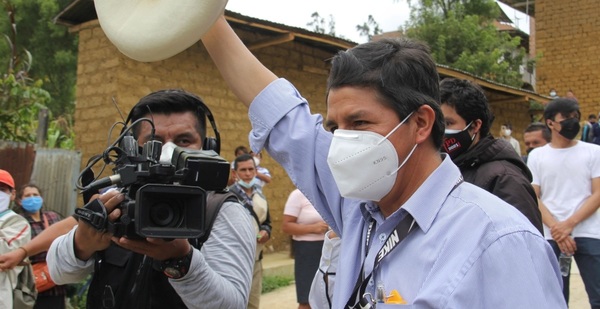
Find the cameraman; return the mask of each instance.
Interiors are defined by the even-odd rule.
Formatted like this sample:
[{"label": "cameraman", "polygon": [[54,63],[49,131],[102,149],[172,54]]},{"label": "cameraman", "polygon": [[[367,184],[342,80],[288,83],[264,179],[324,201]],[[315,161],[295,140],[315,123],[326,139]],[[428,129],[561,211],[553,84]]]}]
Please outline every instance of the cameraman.
[{"label": "cameraman", "polygon": [[[218,213],[208,239],[199,250],[192,246],[193,239],[177,239],[170,241],[153,238],[140,240],[124,237],[118,238],[106,231],[98,231],[83,220],[67,234],[59,237],[52,243],[47,258],[53,280],[59,284],[79,282],[94,271],[87,298],[87,308],[243,308],[247,304],[256,244],[256,236],[251,218],[238,202],[225,201]],[[141,99],[131,112],[133,122],[141,118],[151,118],[155,126],[155,138],[163,143],[163,157],[170,157],[175,146],[201,150],[206,134],[205,112],[200,106],[203,102],[197,97],[181,90],[165,90],[152,93]],[[98,198],[104,205],[110,221],[115,221],[121,216],[121,210],[117,207],[125,198],[116,190],[110,190]],[[132,131],[141,146],[152,137],[150,123],[143,122]],[[176,268],[176,275],[169,271],[170,279],[160,270],[168,264]]]}]

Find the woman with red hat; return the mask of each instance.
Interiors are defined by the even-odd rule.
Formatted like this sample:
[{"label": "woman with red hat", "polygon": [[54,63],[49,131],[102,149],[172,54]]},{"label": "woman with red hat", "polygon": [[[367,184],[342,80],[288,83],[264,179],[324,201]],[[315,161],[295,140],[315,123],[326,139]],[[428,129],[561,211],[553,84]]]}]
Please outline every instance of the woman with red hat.
[{"label": "woman with red hat", "polygon": [[[14,212],[9,207],[10,203],[15,199],[15,185],[13,177],[6,170],[0,170],[0,254],[19,248],[30,240],[31,234],[31,230],[28,221]],[[16,287],[18,275],[23,271],[24,266],[18,266],[11,269],[4,269],[2,264],[0,264],[0,308],[13,308],[13,289]]]}]

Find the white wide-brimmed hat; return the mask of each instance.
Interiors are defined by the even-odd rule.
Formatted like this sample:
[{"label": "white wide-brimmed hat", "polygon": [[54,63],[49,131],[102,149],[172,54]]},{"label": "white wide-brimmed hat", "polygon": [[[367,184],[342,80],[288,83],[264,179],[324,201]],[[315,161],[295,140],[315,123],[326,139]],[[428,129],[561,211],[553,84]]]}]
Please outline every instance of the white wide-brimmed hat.
[{"label": "white wide-brimmed hat", "polygon": [[125,55],[137,61],[146,62],[160,61],[171,57],[183,51],[199,41],[206,32],[223,12],[228,0],[95,0],[94,2],[100,25],[111,42]]}]

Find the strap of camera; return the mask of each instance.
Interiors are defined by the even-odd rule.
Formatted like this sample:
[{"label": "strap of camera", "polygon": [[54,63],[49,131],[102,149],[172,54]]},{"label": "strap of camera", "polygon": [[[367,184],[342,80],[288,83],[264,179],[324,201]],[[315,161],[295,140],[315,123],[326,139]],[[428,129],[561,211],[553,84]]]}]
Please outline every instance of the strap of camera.
[{"label": "strap of camera", "polygon": [[98,198],[92,201],[87,203],[84,207],[75,209],[75,214],[77,218],[83,220],[87,223],[94,227],[96,230],[101,231],[105,230],[107,228],[108,218],[105,206],[103,204]]},{"label": "strap of camera", "polygon": [[208,193],[207,200],[205,218],[205,228],[206,232],[201,237],[194,239],[190,239],[191,244],[196,248],[200,250],[203,244],[209,237],[215,220],[219,212],[222,205],[227,201],[238,202],[238,199],[236,195],[230,192],[222,193],[217,193],[212,191]]}]

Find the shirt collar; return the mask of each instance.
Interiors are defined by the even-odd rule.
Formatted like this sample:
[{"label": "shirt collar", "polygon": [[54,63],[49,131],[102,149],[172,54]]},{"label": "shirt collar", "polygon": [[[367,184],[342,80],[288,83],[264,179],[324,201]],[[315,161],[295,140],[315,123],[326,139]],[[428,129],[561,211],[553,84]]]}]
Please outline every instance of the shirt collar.
[{"label": "shirt collar", "polygon": [[[387,218],[394,220],[403,218],[406,211],[411,214],[423,232],[427,232],[431,226],[448,195],[462,179],[460,171],[447,155],[443,154],[443,161],[408,200],[403,206]],[[379,208],[374,202],[364,202],[360,204],[361,213],[367,223],[374,219],[380,224],[383,219]]]}]

